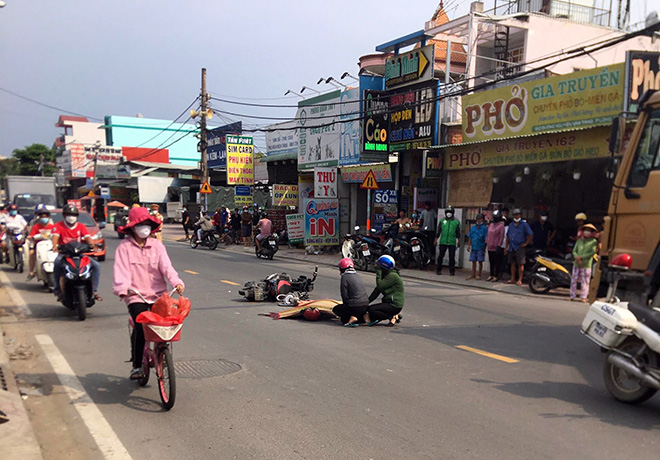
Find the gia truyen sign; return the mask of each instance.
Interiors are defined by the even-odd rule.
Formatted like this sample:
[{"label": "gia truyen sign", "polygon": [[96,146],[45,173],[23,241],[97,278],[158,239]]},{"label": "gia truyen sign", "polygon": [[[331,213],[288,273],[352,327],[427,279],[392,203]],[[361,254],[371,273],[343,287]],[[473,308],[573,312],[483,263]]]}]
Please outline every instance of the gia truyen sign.
[{"label": "gia truyen sign", "polygon": [[614,65],[536,80],[529,81],[492,90],[479,92],[463,97],[463,114],[462,118],[464,141],[471,142],[561,131],[568,129],[607,125],[622,109],[624,86],[624,68],[622,63]]}]

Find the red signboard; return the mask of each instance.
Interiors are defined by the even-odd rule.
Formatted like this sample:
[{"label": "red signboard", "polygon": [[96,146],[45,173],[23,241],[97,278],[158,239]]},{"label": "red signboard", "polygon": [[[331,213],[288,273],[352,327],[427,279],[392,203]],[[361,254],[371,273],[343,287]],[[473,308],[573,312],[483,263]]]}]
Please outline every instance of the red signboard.
[{"label": "red signboard", "polygon": [[140,161],[169,164],[169,149],[140,148],[136,147],[122,147],[122,153],[127,161]]}]

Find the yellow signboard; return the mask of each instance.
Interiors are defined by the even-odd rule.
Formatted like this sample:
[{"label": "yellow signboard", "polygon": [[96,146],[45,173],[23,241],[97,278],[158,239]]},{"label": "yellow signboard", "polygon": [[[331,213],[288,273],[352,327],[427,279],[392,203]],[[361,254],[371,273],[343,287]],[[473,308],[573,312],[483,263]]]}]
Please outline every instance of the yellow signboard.
[{"label": "yellow signboard", "polygon": [[273,206],[292,206],[297,207],[299,198],[298,189],[298,185],[293,185],[273,184]]},{"label": "yellow signboard", "polygon": [[227,183],[230,185],[254,185],[254,149],[252,137],[243,136],[227,135],[226,138],[227,160]]},{"label": "yellow signboard", "polygon": [[490,167],[549,162],[587,159],[608,156],[609,127],[600,127],[591,129],[568,132],[545,134],[541,135],[467,145],[456,147],[447,147],[445,154],[445,170],[452,170],[473,169]]},{"label": "yellow signboard", "polygon": [[472,142],[559,131],[583,127],[600,126],[608,124],[622,109],[624,89],[624,63],[576,72],[570,74],[535,80],[464,96],[462,102],[463,109],[462,118],[464,142]]}]

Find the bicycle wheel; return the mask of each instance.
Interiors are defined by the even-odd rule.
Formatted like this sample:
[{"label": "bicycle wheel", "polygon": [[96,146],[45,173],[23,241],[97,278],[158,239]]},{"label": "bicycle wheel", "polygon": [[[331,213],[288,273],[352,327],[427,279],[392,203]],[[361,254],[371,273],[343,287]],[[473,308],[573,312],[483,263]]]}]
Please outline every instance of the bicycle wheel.
[{"label": "bicycle wheel", "polygon": [[163,406],[166,410],[170,410],[174,406],[176,394],[176,388],[175,373],[172,359],[170,351],[168,347],[163,347],[158,350],[157,365],[158,379],[159,393]]}]

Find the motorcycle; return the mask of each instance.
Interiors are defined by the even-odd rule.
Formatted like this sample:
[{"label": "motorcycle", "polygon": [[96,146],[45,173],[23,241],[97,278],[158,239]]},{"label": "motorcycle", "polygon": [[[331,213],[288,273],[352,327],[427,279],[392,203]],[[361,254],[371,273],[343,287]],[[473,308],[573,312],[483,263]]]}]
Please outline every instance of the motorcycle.
[{"label": "motorcycle", "polygon": [[257,235],[260,234],[260,230],[258,228],[254,237],[255,253],[258,258],[264,257],[272,260],[275,254],[278,250],[278,236],[276,232],[272,234],[266,238],[260,241],[260,249],[257,248]]},{"label": "motorcycle", "polygon": [[273,301],[278,300],[278,296],[285,296],[292,294],[298,300],[308,300],[310,292],[314,289],[314,283],[317,277],[318,271],[318,267],[315,268],[312,278],[300,274],[297,279],[293,279],[286,273],[275,273],[260,281],[248,281],[238,293],[250,301],[262,301],[266,300]]},{"label": "motorcycle", "polygon": [[596,301],[590,307],[581,325],[581,332],[598,345],[607,353],[604,365],[603,374],[605,385],[610,394],[619,401],[631,404],[641,403],[653,396],[660,388],[660,312],[657,307],[631,302],[622,302],[615,296],[618,282],[622,277],[623,272],[631,266],[632,258],[626,254],[621,254],[613,259],[610,265],[612,276],[606,302]]},{"label": "motorcycle", "polygon": [[7,230],[9,237],[9,264],[13,266],[14,270],[16,270],[20,273],[23,273],[25,264],[25,237],[22,230],[12,228]]},{"label": "motorcycle", "polygon": [[215,250],[218,245],[218,241],[215,235],[215,230],[202,230],[201,240],[198,243],[197,236],[197,229],[200,227],[196,227],[193,231],[193,235],[190,240],[190,247],[195,250],[198,246],[202,246],[207,247],[211,250]]},{"label": "motorcycle", "polygon": [[63,265],[62,278],[60,279],[62,296],[62,304],[66,307],[77,312],[78,318],[81,321],[85,320],[87,315],[86,309],[92,307],[95,303],[92,279],[90,257],[83,255],[91,250],[88,244],[72,241],[63,246],[60,250],[60,253],[63,257],[61,261]]},{"label": "motorcycle", "polygon": [[[573,261],[569,260],[549,258],[542,255],[537,255],[534,259],[534,263],[530,274],[528,283],[530,291],[536,294],[546,294],[551,290],[559,287],[566,288],[570,288],[572,275]],[[594,257],[594,265],[598,259],[597,254]]]},{"label": "motorcycle", "polygon": [[48,288],[49,292],[53,291],[55,287],[54,272],[54,263],[57,257],[56,253],[52,251],[52,247],[51,234],[50,230],[42,230],[40,234],[34,236],[34,242],[35,240],[36,274],[37,280],[43,282],[44,286]]},{"label": "motorcycle", "polygon": [[410,247],[411,258],[408,260],[413,260],[419,269],[425,269],[432,261],[431,249],[433,246],[432,241],[427,241],[427,236],[422,231],[411,229],[413,228],[407,226],[406,230],[400,235],[400,240],[406,241]]}]

